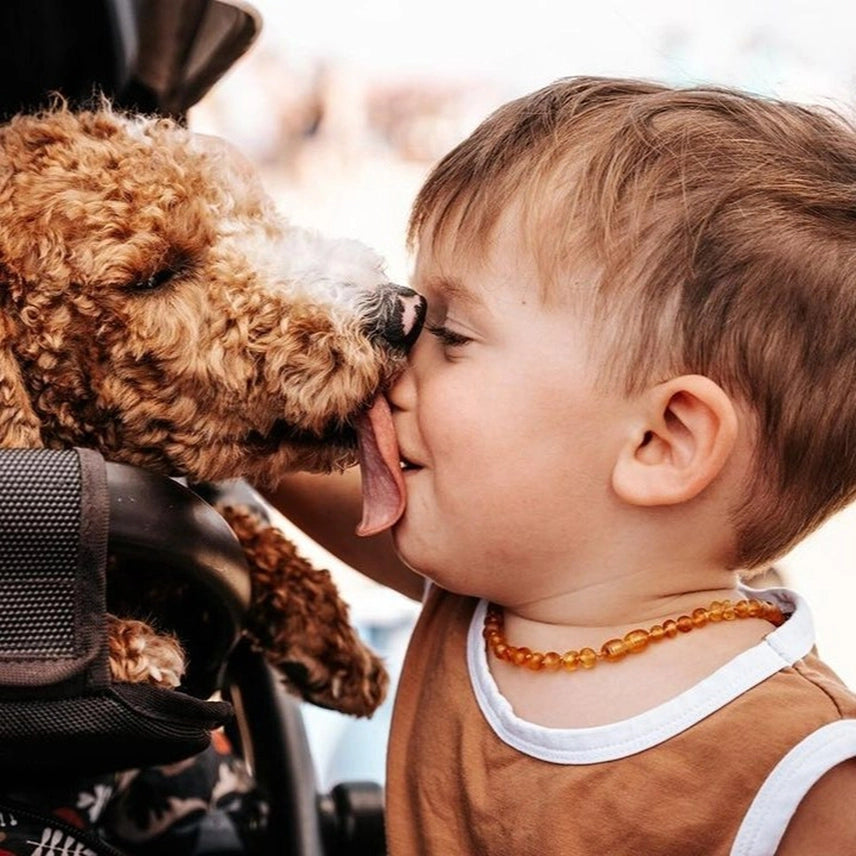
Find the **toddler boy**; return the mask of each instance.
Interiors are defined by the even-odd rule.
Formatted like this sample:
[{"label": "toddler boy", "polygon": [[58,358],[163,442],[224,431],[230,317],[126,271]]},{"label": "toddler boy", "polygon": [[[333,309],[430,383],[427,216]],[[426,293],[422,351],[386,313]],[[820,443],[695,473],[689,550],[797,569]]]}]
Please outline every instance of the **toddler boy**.
[{"label": "toddler boy", "polygon": [[677,89],[631,80],[573,77],[503,106],[436,166],[415,201],[409,235],[417,253],[413,286],[429,299],[428,319],[405,372],[388,392],[407,504],[391,531],[354,544],[343,532],[354,521],[349,482],[294,476],[273,499],[288,515],[362,571],[414,594],[413,571],[430,582],[399,683],[388,761],[388,833],[390,854],[532,855],[856,853],[856,698],[816,656],[810,615],[799,594],[779,588],[755,593],[739,577],[764,568],[855,496],[856,483],[856,131],[835,115],[720,88]]}]

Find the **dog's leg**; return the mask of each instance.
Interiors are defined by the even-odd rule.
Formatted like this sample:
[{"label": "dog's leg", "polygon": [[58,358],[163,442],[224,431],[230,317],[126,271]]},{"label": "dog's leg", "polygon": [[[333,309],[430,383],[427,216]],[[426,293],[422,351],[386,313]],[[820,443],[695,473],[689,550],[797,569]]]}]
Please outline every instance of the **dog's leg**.
[{"label": "dog's leg", "polygon": [[224,506],[218,508],[232,527],[244,549],[251,570],[253,595],[245,630],[250,639],[282,673],[290,686],[306,700],[318,705],[354,715],[370,716],[383,700],[388,686],[388,676],[381,662],[362,642],[349,623],[348,607],[341,599],[328,571],[315,569],[297,553],[295,546],[279,529],[263,523],[246,509]]}]

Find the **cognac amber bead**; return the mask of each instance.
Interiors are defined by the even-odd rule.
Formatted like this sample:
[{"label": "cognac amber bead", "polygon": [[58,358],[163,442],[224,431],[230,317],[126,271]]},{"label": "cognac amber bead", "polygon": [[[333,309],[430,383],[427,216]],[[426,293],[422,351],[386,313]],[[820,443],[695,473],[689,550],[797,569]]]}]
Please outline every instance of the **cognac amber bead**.
[{"label": "cognac amber bead", "polygon": [[525,663],[531,655],[531,651],[528,647],[522,646],[524,647],[512,647],[510,651],[511,660],[516,665],[521,665]]},{"label": "cognac amber bead", "polygon": [[582,666],[587,669],[593,668],[596,664],[597,660],[597,653],[592,649],[587,647],[582,649],[579,653],[579,661]]},{"label": "cognac amber bead", "polygon": [[722,609],[723,611],[722,616],[724,620],[729,621],[734,620],[736,617],[733,604],[728,600],[722,601]]},{"label": "cognac amber bead", "polygon": [[568,672],[576,670],[580,662],[579,657],[579,652],[572,650],[562,655],[560,659],[561,661],[561,667]]},{"label": "cognac amber bead", "polygon": [[676,621],[669,619],[663,623],[664,634],[670,638],[674,638],[678,633],[678,627]]},{"label": "cognac amber bead", "polygon": [[631,652],[638,653],[648,646],[649,638],[649,632],[639,629],[628,632],[624,637],[624,641]]},{"label": "cognac amber bead", "polygon": [[708,608],[709,617],[710,621],[717,622],[722,620],[723,610],[722,604],[718,601],[713,601]]},{"label": "cognac amber bead", "polygon": [[705,626],[708,622],[708,611],[703,608],[696,608],[691,615],[693,625],[698,628]]},{"label": "cognac amber bead", "polygon": [[749,604],[748,601],[739,601],[734,604],[734,612],[736,616],[741,618],[748,617]]},{"label": "cognac amber bead", "polygon": [[601,656],[605,659],[612,662],[622,659],[629,653],[629,648],[623,639],[611,639],[604,643],[601,649]]},{"label": "cognac amber bead", "polygon": [[542,663],[544,669],[550,671],[554,671],[558,669],[562,663],[562,659],[561,655],[554,651],[552,651],[545,654],[544,655]]},{"label": "cognac amber bead", "polygon": [[492,631],[486,635],[486,639],[491,646],[495,648],[499,645],[503,643],[503,637],[498,631]]},{"label": "cognac amber bead", "polygon": [[532,652],[524,664],[526,667],[533,671],[540,671],[542,667],[544,656],[541,652]]},{"label": "cognac amber bead", "polygon": [[497,658],[502,659],[508,659],[507,655],[509,646],[502,642],[500,642],[492,646],[495,654]]},{"label": "cognac amber bead", "polygon": [[689,616],[683,615],[676,620],[676,623],[679,631],[685,633],[690,632],[694,628],[694,624],[692,620]]},{"label": "cognac amber bead", "polygon": [[755,617],[759,616],[763,614],[763,608],[761,602],[754,599],[748,601],[747,615],[750,617]]},{"label": "cognac amber bead", "polygon": [[663,626],[658,624],[651,627],[649,631],[649,639],[654,642],[658,642],[662,640],[666,635],[665,630]]},{"label": "cognac amber bead", "polygon": [[774,604],[766,601],[762,603],[763,609],[763,617],[777,626],[783,623],[785,619],[779,608]]}]

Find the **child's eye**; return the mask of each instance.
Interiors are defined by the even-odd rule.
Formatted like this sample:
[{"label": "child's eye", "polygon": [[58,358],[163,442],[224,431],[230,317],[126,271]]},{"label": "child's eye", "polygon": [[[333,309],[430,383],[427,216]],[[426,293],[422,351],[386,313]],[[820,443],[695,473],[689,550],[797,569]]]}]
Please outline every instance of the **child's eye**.
[{"label": "child's eye", "polygon": [[442,325],[429,325],[427,328],[428,332],[437,338],[444,346],[451,347],[457,347],[465,345],[473,340]]}]

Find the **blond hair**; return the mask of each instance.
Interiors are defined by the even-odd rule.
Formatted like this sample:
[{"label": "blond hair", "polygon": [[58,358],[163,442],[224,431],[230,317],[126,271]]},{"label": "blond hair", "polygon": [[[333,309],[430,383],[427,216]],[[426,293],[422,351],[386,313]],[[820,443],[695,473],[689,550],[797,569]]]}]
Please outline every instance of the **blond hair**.
[{"label": "blond hair", "polygon": [[428,229],[434,238],[449,238],[465,249],[485,248],[504,210],[519,205],[524,243],[541,271],[545,300],[561,299],[563,277],[584,263],[598,274],[589,309],[602,325],[606,376],[619,380],[629,392],[682,372],[705,374],[750,408],[756,419],[755,467],[733,512],[738,544],[734,565],[757,568],[777,557],[856,495],[856,129],[832,112],[718,88],[672,88],[640,81],[571,77],[501,107],[435,167],[415,200],[409,228],[410,246],[417,245]]}]

